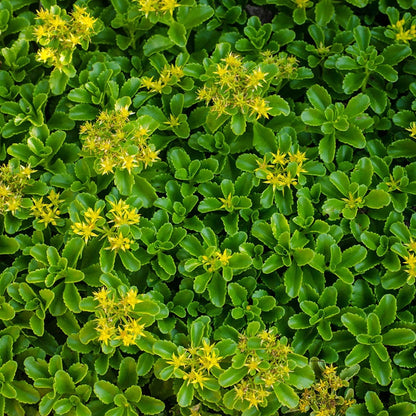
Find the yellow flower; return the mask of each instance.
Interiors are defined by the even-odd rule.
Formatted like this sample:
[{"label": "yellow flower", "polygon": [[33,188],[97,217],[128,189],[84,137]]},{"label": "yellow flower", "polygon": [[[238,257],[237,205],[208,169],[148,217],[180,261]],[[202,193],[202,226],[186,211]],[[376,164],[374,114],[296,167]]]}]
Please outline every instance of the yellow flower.
[{"label": "yellow flower", "polygon": [[326,376],[331,376],[336,374],[336,371],[337,367],[334,367],[332,363],[330,366],[326,366],[324,370],[323,369],[323,374]]},{"label": "yellow flower", "polygon": [[296,4],[297,8],[306,8],[307,4],[310,1],[308,0],[291,0]]},{"label": "yellow flower", "polygon": [[127,153],[125,153],[119,156],[121,160],[122,164],[122,168],[127,170],[130,174],[131,173],[132,169],[136,167],[137,167],[136,155],[131,155]]},{"label": "yellow flower", "polygon": [[267,104],[266,100],[260,97],[255,97],[251,103],[249,103],[249,107],[250,106],[252,110],[251,115],[257,114],[256,119],[261,118],[259,117],[264,116],[265,118],[269,118],[268,111],[272,109],[272,107],[268,107]]},{"label": "yellow flower", "polygon": [[411,238],[410,237],[410,242],[404,245],[408,248],[409,251],[411,251],[415,253],[416,251],[416,241]]},{"label": "yellow flower", "polygon": [[158,11],[157,10],[157,6],[158,6],[157,0],[139,0],[139,10],[144,13],[146,18],[148,17],[149,13]]},{"label": "yellow flower", "polygon": [[72,223],[71,227],[74,233],[84,238],[85,243],[87,243],[90,238],[98,236],[96,235],[98,234],[94,233],[95,223],[77,222],[73,224]]},{"label": "yellow flower", "polygon": [[143,336],[144,334],[144,330],[145,326],[144,324],[140,324],[138,320],[134,319],[126,324],[125,325],[125,329],[131,334],[134,339],[134,340],[139,336]]},{"label": "yellow flower", "polygon": [[232,53],[231,51],[228,56],[222,59],[228,66],[234,69],[238,69],[242,67],[242,60],[240,56]]},{"label": "yellow flower", "polygon": [[128,250],[133,242],[130,238],[126,237],[123,236],[121,232],[117,233],[119,234],[113,236],[109,235],[108,238],[108,242],[110,243],[110,247],[105,248],[110,250],[112,251],[116,251],[120,250],[124,251]]},{"label": "yellow flower", "polygon": [[41,61],[46,62],[50,59],[52,58],[56,59],[55,58],[56,51],[50,47],[44,47],[37,51],[37,59]]},{"label": "yellow flower", "polygon": [[148,148],[143,149],[141,157],[141,161],[144,163],[145,167],[145,168],[149,165],[153,164],[155,162],[159,159],[158,155],[159,151],[156,151],[150,148],[150,147],[146,147]]},{"label": "yellow flower", "polygon": [[217,356],[215,351],[212,351],[212,352],[205,355],[199,358],[199,360],[202,366],[208,371],[209,371],[214,367],[221,368],[219,363],[223,357]]},{"label": "yellow flower", "polygon": [[259,404],[262,404],[264,400],[264,398],[259,396],[258,391],[252,390],[245,396],[245,398],[249,403],[249,408],[254,407],[257,409],[258,409]]},{"label": "yellow flower", "polygon": [[227,249],[224,249],[223,253],[222,254],[219,250],[216,254],[217,257],[220,261],[222,265],[222,266],[226,266],[229,264],[229,260],[231,257],[232,256],[227,253]]},{"label": "yellow flower", "polygon": [[268,172],[268,168],[269,170],[272,166],[267,162],[266,156],[264,156],[263,160],[257,160],[256,162],[258,165],[258,167],[254,170],[257,171],[263,170]]},{"label": "yellow flower", "polygon": [[180,117],[176,117],[172,114],[171,113],[169,120],[163,123],[171,127],[176,127],[180,125],[179,118]]},{"label": "yellow flower", "polygon": [[116,331],[114,327],[108,326],[97,327],[97,332],[99,333],[99,337],[98,340],[103,342],[106,345],[108,345],[108,342],[112,339],[115,334]]},{"label": "yellow flower", "polygon": [[260,365],[262,361],[259,357],[255,356],[250,356],[252,357],[248,358],[244,365],[250,370],[260,371],[259,366]]},{"label": "yellow flower", "polygon": [[110,157],[106,156],[107,157],[103,157],[100,162],[100,170],[102,174],[113,173],[116,165],[115,161]]},{"label": "yellow flower", "polygon": [[218,198],[221,203],[222,201],[222,207],[221,205],[220,209],[224,208],[227,209],[232,209],[233,207],[232,203],[232,199],[233,195],[231,193],[225,198]]},{"label": "yellow flower", "polygon": [[100,216],[101,208],[96,209],[98,210],[91,209],[93,208],[89,208],[84,212],[84,216],[86,220],[87,218],[89,225],[94,224],[102,217]]},{"label": "yellow flower", "polygon": [[187,366],[189,362],[189,357],[187,352],[183,352],[182,354],[176,355],[174,352],[172,355],[171,360],[166,361],[168,364],[173,365],[176,369]]},{"label": "yellow flower", "polygon": [[286,153],[281,153],[279,149],[276,154],[272,153],[273,158],[272,163],[276,165],[280,165],[284,166],[287,163],[286,158]]},{"label": "yellow flower", "polygon": [[407,256],[404,257],[404,264],[406,264],[410,267],[408,268],[412,268],[416,266],[416,259],[415,255],[411,253]]},{"label": "yellow flower", "polygon": [[198,385],[201,389],[204,387],[203,384],[204,381],[208,380],[208,377],[204,376],[201,371],[197,371],[193,368],[190,373],[185,374],[183,377],[184,380],[188,380],[187,381],[188,386],[189,384]]},{"label": "yellow flower", "polygon": [[123,343],[124,346],[129,346],[134,344],[136,336],[135,338],[132,333],[126,328],[126,324],[123,330],[120,326],[118,329],[119,330],[119,334],[116,338],[116,339],[120,339]]},{"label": "yellow flower", "polygon": [[281,174],[270,172],[267,175],[265,183],[268,184],[272,185],[274,192],[276,189],[277,188],[283,186],[284,183],[282,179],[283,179],[283,175]]},{"label": "yellow flower", "polygon": [[21,197],[16,195],[11,195],[13,196],[10,196],[7,202],[7,210],[13,214],[15,214],[18,209],[20,208],[21,204]]},{"label": "yellow flower", "polygon": [[137,289],[135,288],[131,288],[126,294],[124,298],[127,305],[128,304],[133,310],[135,306],[135,305],[142,302],[142,300],[138,299]]},{"label": "yellow flower", "polygon": [[415,138],[416,138],[416,122],[412,122],[411,124],[410,122],[410,127],[406,129],[406,130],[410,132],[410,137]]},{"label": "yellow flower", "polygon": [[81,7],[77,5],[74,5],[74,11],[72,12],[72,16],[77,24],[81,25],[85,29],[88,31],[93,31],[93,28],[97,20],[89,15],[86,8],[85,7]]},{"label": "yellow flower", "polygon": [[348,198],[341,198],[351,210],[357,207],[362,203],[362,199],[361,197],[357,197],[355,198],[353,194],[350,191],[349,194]]},{"label": "yellow flower", "polygon": [[300,152],[299,150],[295,152],[297,153],[289,153],[289,161],[291,162],[295,162],[299,165],[302,165],[307,159],[304,152]]},{"label": "yellow flower", "polygon": [[264,81],[267,74],[268,73],[262,72],[261,68],[258,68],[252,72],[248,77],[247,82],[247,88],[252,88],[256,89],[261,86]]},{"label": "yellow flower", "polygon": [[99,291],[93,292],[94,298],[96,300],[99,302],[100,306],[105,305],[107,305],[110,293],[108,289],[104,287],[102,287]]},{"label": "yellow flower", "polygon": [[[31,174],[36,172],[36,170],[32,169],[29,163],[26,167],[20,166],[20,171],[19,173],[27,178],[30,178]],[[50,192],[54,192],[54,190]]]},{"label": "yellow flower", "polygon": [[161,0],[160,3],[160,10],[164,12],[168,12],[172,15],[175,8],[179,7],[179,4],[175,1],[177,0]]}]

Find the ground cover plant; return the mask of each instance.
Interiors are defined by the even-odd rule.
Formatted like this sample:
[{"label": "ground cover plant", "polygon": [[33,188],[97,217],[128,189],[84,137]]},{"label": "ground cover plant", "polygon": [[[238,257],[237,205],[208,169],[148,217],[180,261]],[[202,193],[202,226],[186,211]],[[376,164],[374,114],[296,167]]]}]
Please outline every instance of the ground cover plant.
[{"label": "ground cover plant", "polygon": [[215,415],[408,416],[416,414],[416,288],[416,2],[411,0],[83,0],[0,0],[0,414],[10,416],[60,416]]}]

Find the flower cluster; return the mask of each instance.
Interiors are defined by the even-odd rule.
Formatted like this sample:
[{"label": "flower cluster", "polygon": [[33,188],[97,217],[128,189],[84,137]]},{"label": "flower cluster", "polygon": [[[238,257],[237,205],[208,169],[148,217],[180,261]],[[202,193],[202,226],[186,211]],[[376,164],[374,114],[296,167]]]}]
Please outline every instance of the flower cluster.
[{"label": "flower cluster", "polygon": [[224,249],[223,253],[217,249],[213,251],[206,254],[202,256],[201,260],[204,267],[208,272],[213,272],[218,270],[223,267],[227,266],[231,257],[231,251],[228,249]]},{"label": "flower cluster", "polygon": [[18,209],[22,207],[23,192],[26,185],[29,183],[31,174],[35,172],[29,165],[25,167],[19,164],[14,164],[9,162],[8,164],[3,164],[0,168],[0,214],[4,215],[7,211],[15,214]]},{"label": "flower cluster", "polygon": [[184,74],[182,67],[171,64],[170,66],[165,66],[160,73],[158,80],[153,80],[153,76],[149,77],[142,77],[141,82],[142,86],[146,88],[151,92],[159,93],[163,93],[165,88],[176,84],[183,78]]},{"label": "flower cluster", "polygon": [[60,194],[55,192],[53,189],[48,196],[49,203],[43,201],[43,197],[37,199],[32,197],[33,206],[31,208],[31,212],[34,217],[38,220],[38,222],[47,226],[48,224],[57,225],[57,220],[59,219],[60,211],[60,205],[63,201],[59,199]]},{"label": "flower cluster", "polygon": [[391,25],[392,29],[396,32],[395,34],[395,38],[397,41],[401,41],[407,43],[411,41],[416,39],[416,25],[412,24],[409,29],[405,30],[404,28],[406,24],[405,19],[400,19],[402,20],[398,20],[395,24]]},{"label": "flower cluster", "polygon": [[256,171],[266,184],[273,186],[273,191],[277,189],[281,190],[285,187],[291,188],[289,187],[297,184],[297,180],[300,174],[305,172],[303,165],[307,159],[304,152],[296,151],[290,151],[286,153],[281,153],[279,149],[274,155],[274,153],[264,156],[263,160],[257,161],[258,167]]},{"label": "flower cluster", "polygon": [[145,325],[138,319],[134,311],[135,305],[143,301],[138,296],[137,289],[133,287],[122,296],[120,297],[115,293],[103,287],[98,291],[94,293],[94,299],[99,302],[97,311],[98,317],[96,319],[97,325],[96,329],[99,335],[98,340],[107,345],[113,340],[117,342],[121,341],[124,346],[129,346],[134,344],[137,338],[144,335],[144,331]]},{"label": "flower cluster", "polygon": [[108,239],[109,247],[106,248],[113,251],[124,251],[129,250],[134,241],[131,237],[131,230],[121,229],[122,225],[127,225],[131,226],[139,223],[140,219],[140,215],[135,207],[131,206],[121,199],[116,202],[109,201],[111,208],[106,214],[107,220],[101,215],[102,208],[98,208],[94,209],[90,208],[83,212],[83,220],[73,223],[71,227],[74,233],[81,236],[87,243],[90,238],[96,237],[100,234]]},{"label": "flower cluster", "polygon": [[173,366],[176,371],[176,374],[180,375],[186,381],[188,385],[191,384],[202,389],[204,388],[204,382],[209,379],[213,368],[217,368],[220,369],[220,362],[222,358],[218,355],[218,351],[214,345],[203,339],[202,346],[185,348],[181,346],[178,349],[178,354],[173,353],[171,359],[166,362]]},{"label": "flower cluster", "polygon": [[127,170],[130,174],[133,169],[140,167],[146,167],[158,160],[158,153],[149,142],[149,131],[147,127],[143,126],[139,126],[133,129],[128,124],[130,114],[127,107],[122,107],[113,111],[105,111],[101,112],[95,123],[86,122],[80,129],[84,155],[95,158],[95,168],[98,173],[103,174],[113,173],[115,168],[122,170]]},{"label": "flower cluster", "polygon": [[235,108],[243,114],[250,113],[258,118],[262,116],[268,118],[268,112],[271,108],[263,97],[263,90],[266,85],[266,78],[268,74],[262,70],[260,66],[254,68],[244,65],[242,58],[240,56],[230,53],[227,57],[222,59],[223,63],[216,64],[216,69],[203,87],[198,92],[198,99],[206,102],[207,105],[212,102],[210,110],[220,115],[225,114],[231,115]]},{"label": "flower cluster", "polygon": [[247,335],[240,335],[240,341],[238,345],[240,352],[246,355],[245,365],[249,371],[248,375],[234,387],[237,399],[246,403],[249,408],[265,405],[265,399],[272,393],[274,384],[283,383],[287,380],[291,371],[289,362],[292,351],[291,347],[282,340],[279,340],[277,336],[273,330],[263,330],[257,336],[261,341],[257,349],[249,345]]},{"label": "flower cluster", "polygon": [[297,8],[306,8],[307,6],[313,4],[309,1],[311,0],[292,0],[296,5]]},{"label": "flower cluster", "polygon": [[139,9],[143,14],[144,12],[146,19],[150,13],[154,13],[159,16],[168,13],[172,15],[174,10],[180,6],[176,0],[136,0],[139,4]]},{"label": "flower cluster", "polygon": [[338,416],[345,415],[347,409],[355,403],[355,399],[347,399],[342,396],[338,395],[337,390],[348,386],[348,382],[340,378],[336,373],[336,367],[330,366],[326,366],[319,381],[315,382],[310,388],[304,390],[301,396],[298,407],[300,412],[304,413],[312,411],[315,416]]},{"label": "flower cluster", "polygon": [[412,138],[416,138],[416,122],[411,122],[409,128],[405,129],[408,131],[409,131],[411,139]]},{"label": "flower cluster", "polygon": [[268,65],[273,64],[277,69],[277,73],[275,78],[280,80],[287,79],[291,79],[296,77],[298,65],[298,61],[295,56],[291,56],[284,52],[280,52],[279,54],[275,55],[273,51],[267,50],[261,52],[263,63]]},{"label": "flower cluster", "polygon": [[244,115],[255,116],[257,120],[261,117],[269,118],[269,112],[272,108],[267,100],[263,97],[270,81],[268,74],[262,67],[272,64],[276,67],[277,73],[276,77],[285,78],[289,72],[293,74],[296,58],[287,58],[283,55],[279,57],[274,57],[270,51],[264,52],[264,61],[259,65],[255,65],[248,63],[244,63],[242,58],[238,55],[231,53],[226,57],[222,59],[222,63],[218,63],[212,74],[208,75],[208,79],[203,87],[198,92],[198,99],[208,104],[212,103],[209,110],[220,115],[230,115],[239,112]]},{"label": "flower cluster", "polygon": [[414,284],[416,277],[416,241],[411,238],[410,237],[410,242],[406,244],[405,245],[407,249],[409,254],[406,256],[404,256],[404,264],[406,265],[407,281],[408,284]]},{"label": "flower cluster", "polygon": [[69,17],[65,11],[58,6],[52,6],[50,10],[44,9],[38,11],[36,18],[43,22],[34,28],[34,32],[37,41],[42,47],[37,54],[37,59],[61,70],[71,63],[73,50],[78,44],[86,48],[91,37],[96,32],[94,28],[96,24],[97,20],[90,15],[85,7],[75,5],[72,13]]}]

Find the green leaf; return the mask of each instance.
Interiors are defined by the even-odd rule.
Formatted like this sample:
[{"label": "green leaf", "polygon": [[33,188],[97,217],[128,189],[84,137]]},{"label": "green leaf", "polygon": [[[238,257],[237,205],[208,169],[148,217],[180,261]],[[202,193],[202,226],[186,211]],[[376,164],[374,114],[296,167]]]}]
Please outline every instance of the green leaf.
[{"label": "green leaf", "polygon": [[32,404],[37,403],[40,399],[40,395],[38,391],[31,385],[25,381],[21,380],[22,381],[13,381],[13,387],[16,392],[16,398],[19,402],[23,403]]},{"label": "green leaf", "polygon": [[307,366],[303,367],[297,367],[289,373],[289,377],[287,382],[298,389],[302,389],[309,388],[313,383],[315,379],[315,374],[311,367]]},{"label": "green leaf", "polygon": [[148,208],[153,206],[154,201],[156,201],[157,197],[155,190],[149,182],[144,178],[140,176],[135,175],[134,182],[131,195],[137,198],[141,201],[144,208]]},{"label": "green leaf", "polygon": [[120,192],[121,195],[125,196],[129,196],[131,195],[134,182],[134,178],[132,174],[131,174],[125,169],[116,169],[114,176],[114,182],[116,186]]},{"label": "green leaf", "polygon": [[223,277],[219,273],[215,273],[208,285],[208,291],[211,301],[215,306],[220,307],[224,306],[226,295],[226,283]]},{"label": "green leaf", "polygon": [[336,131],[336,139],[343,143],[349,144],[353,147],[361,149],[365,147],[366,141],[364,136],[360,128],[355,125],[351,124],[350,125],[347,131]]},{"label": "green leaf", "polygon": [[387,386],[391,381],[392,369],[390,359],[387,361],[382,361],[375,352],[372,352],[370,356],[370,366],[373,374],[379,384],[383,386]]},{"label": "green leaf", "polygon": [[62,95],[64,92],[66,88],[69,78],[65,73],[56,68],[54,68],[51,73],[49,80],[49,83],[51,90],[54,95]]},{"label": "green leaf", "polygon": [[381,401],[376,393],[372,391],[368,391],[365,395],[365,404],[367,408],[368,411],[372,414],[377,414],[381,411],[382,411],[384,407]]},{"label": "green leaf", "polygon": [[114,397],[115,395],[119,393],[119,391],[118,387],[108,381],[100,380],[101,381],[97,381],[94,385],[94,392],[98,399],[104,403],[109,404],[113,403]]},{"label": "green leaf", "polygon": [[186,34],[186,30],[184,25],[175,21],[174,21],[170,23],[170,24],[168,32],[168,35],[171,41],[180,47],[185,47],[187,41]]},{"label": "green leaf", "polygon": [[144,43],[143,50],[145,56],[150,56],[158,52],[160,52],[169,49],[173,46],[174,46],[174,42],[169,38],[165,36],[159,35],[161,34],[157,34],[152,36]]},{"label": "green leaf", "polygon": [[301,268],[297,264],[292,264],[286,271],[284,275],[284,281],[287,295],[292,298],[297,297],[299,293],[302,284],[303,278],[303,273]]},{"label": "green leaf", "polygon": [[77,288],[74,283],[66,283],[65,286],[63,294],[63,300],[65,304],[72,312],[77,313],[81,312],[79,305],[81,300],[81,297],[79,293]]},{"label": "green leaf", "polygon": [[342,259],[341,266],[344,267],[348,267],[346,268],[352,267],[364,260],[367,254],[367,252],[366,248],[360,245],[355,245],[351,247],[350,247],[343,252],[342,255]]},{"label": "green leaf", "polygon": [[357,364],[361,362],[367,358],[369,354],[369,349],[366,345],[356,344],[351,351],[347,356],[345,360],[345,365],[350,366]]},{"label": "green leaf", "polygon": [[198,26],[202,23],[208,19],[214,14],[214,10],[210,6],[203,4],[198,4],[191,7],[187,7],[183,6],[178,9],[176,17],[178,22],[185,26],[186,29],[190,29]]},{"label": "green leaf", "polygon": [[247,296],[248,292],[247,291],[244,287],[237,283],[232,282],[234,283],[229,283],[227,289],[228,289],[228,293],[234,306],[239,306],[244,302],[247,300]]},{"label": "green leaf", "polygon": [[350,117],[355,117],[361,114],[368,108],[370,104],[370,100],[368,96],[364,94],[358,94],[358,95],[350,99],[345,110],[345,114],[349,116]]},{"label": "green leaf", "polygon": [[124,267],[128,270],[134,272],[140,270],[141,266],[141,263],[137,258],[131,251],[128,250],[124,251],[122,250],[118,252],[118,254],[122,262]]},{"label": "green leaf", "polygon": [[412,49],[407,45],[395,43],[383,49],[382,55],[384,59],[384,63],[392,66],[396,65],[407,57],[411,55]]},{"label": "green leaf", "polygon": [[244,115],[240,113],[237,113],[232,116],[231,121],[231,128],[234,134],[238,136],[243,134],[246,130],[246,121]]},{"label": "green leaf", "polygon": [[390,157],[396,158],[400,158],[402,157],[407,158],[416,157],[416,141],[409,139],[404,139],[400,140],[397,140],[388,146],[388,153]]},{"label": "green leaf", "polygon": [[265,127],[259,123],[256,123],[253,128],[253,144],[255,148],[260,154],[264,155],[269,152],[276,153],[277,149],[277,141],[276,137],[271,129]]},{"label": "green leaf", "polygon": [[310,126],[321,126],[326,120],[324,114],[321,110],[314,108],[310,108],[305,110],[301,113],[301,118],[304,123]]},{"label": "green leaf", "polygon": [[298,405],[299,401],[299,398],[292,387],[287,384],[283,383],[278,383],[273,386],[273,389],[280,403],[290,408],[294,408]]},{"label": "green leaf", "polygon": [[379,318],[380,322],[382,328],[389,325],[395,321],[397,308],[396,299],[392,294],[386,294],[380,299],[379,303],[374,310],[374,314],[375,312]]},{"label": "green leaf", "polygon": [[397,346],[406,345],[412,343],[416,340],[416,335],[411,329],[405,328],[393,328],[383,334],[383,344],[390,346]]},{"label": "green leaf", "polygon": [[347,312],[342,315],[341,319],[342,323],[346,326],[351,333],[356,336],[360,334],[365,334],[367,331],[366,324],[366,320],[362,317],[356,314],[349,312]]},{"label": "green leaf", "polygon": [[75,389],[75,385],[72,379],[69,375],[69,374],[62,370],[58,370],[55,374],[54,379],[54,390],[59,394],[70,394],[74,393]]},{"label": "green leaf", "polygon": [[236,384],[244,378],[248,372],[248,367],[244,366],[238,369],[231,367],[226,370],[220,375],[218,379],[219,383],[222,387],[229,387],[235,384]]},{"label": "green leaf", "polygon": [[138,378],[136,360],[131,357],[125,357],[121,362],[119,368],[119,372],[117,380],[117,384],[119,388],[123,389],[123,390],[133,385],[137,384]]},{"label": "green leaf", "polygon": [[192,384],[189,384],[185,381],[184,380],[177,394],[177,401],[180,407],[188,407],[191,405],[194,394],[194,388]]},{"label": "green leaf", "polygon": [[391,198],[390,200],[390,196],[386,191],[380,190],[376,190],[372,189],[367,195],[364,200],[365,205],[370,208],[377,209],[379,209],[390,204]]},{"label": "green leaf", "polygon": [[329,134],[324,136],[325,137],[321,139],[319,143],[319,153],[320,157],[325,163],[329,163],[332,162],[335,156],[336,144],[335,135],[333,134]]},{"label": "green leaf", "polygon": [[331,98],[329,94],[325,88],[316,84],[308,89],[307,94],[307,96],[313,107],[322,111],[325,111],[326,109],[332,102]]},{"label": "green leaf", "polygon": [[81,121],[94,120],[97,116],[99,112],[99,109],[92,106],[92,105],[82,103],[84,104],[78,104],[73,107],[69,110],[69,118],[72,120],[79,120]]},{"label": "green leaf", "polygon": [[343,81],[342,85],[343,89],[346,94],[351,94],[361,88],[365,80],[366,76],[365,72],[359,72],[355,73],[351,72],[347,74],[346,74]]},{"label": "green leaf", "polygon": [[316,21],[320,26],[324,26],[329,23],[329,22],[332,18],[334,15],[335,9],[334,11],[334,6],[331,0],[321,0],[315,7],[315,17]]},{"label": "green leaf", "polygon": [[12,254],[16,253],[19,249],[19,245],[17,241],[13,238],[7,236],[1,235],[0,238],[0,255],[7,254]]}]

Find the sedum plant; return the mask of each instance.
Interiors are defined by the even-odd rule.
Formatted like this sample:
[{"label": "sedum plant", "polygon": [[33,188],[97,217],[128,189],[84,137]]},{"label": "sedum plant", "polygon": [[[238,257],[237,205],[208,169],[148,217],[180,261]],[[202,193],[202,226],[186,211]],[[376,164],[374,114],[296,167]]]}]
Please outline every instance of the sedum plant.
[{"label": "sedum plant", "polygon": [[0,11],[0,416],[83,415],[272,416],[288,414],[314,416],[412,416],[416,411],[415,377],[416,177],[416,106],[415,3],[409,0],[222,0],[113,0],[109,1],[1,0]]}]

